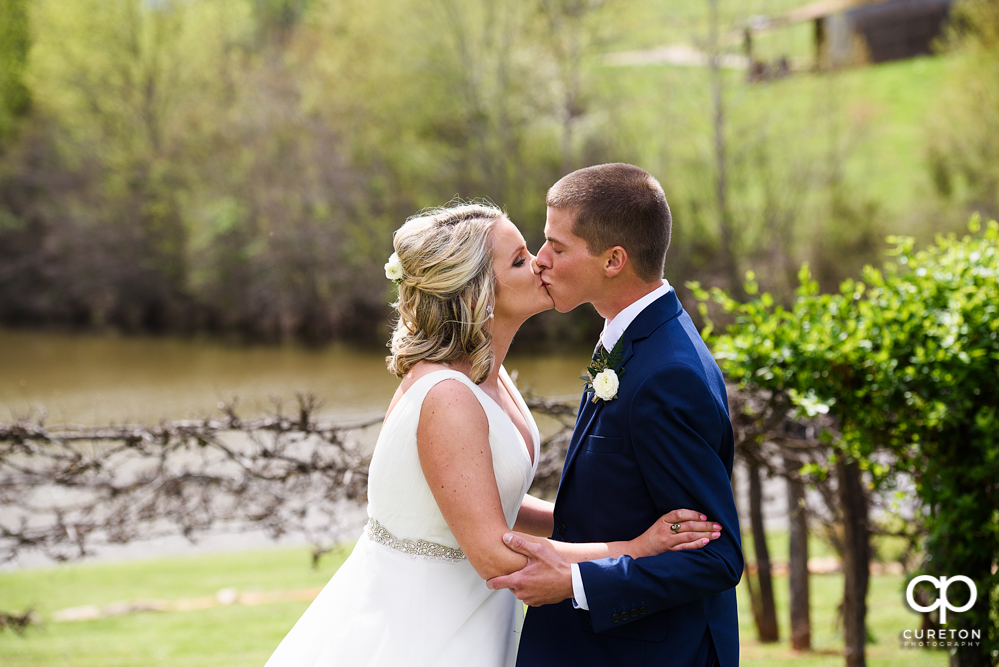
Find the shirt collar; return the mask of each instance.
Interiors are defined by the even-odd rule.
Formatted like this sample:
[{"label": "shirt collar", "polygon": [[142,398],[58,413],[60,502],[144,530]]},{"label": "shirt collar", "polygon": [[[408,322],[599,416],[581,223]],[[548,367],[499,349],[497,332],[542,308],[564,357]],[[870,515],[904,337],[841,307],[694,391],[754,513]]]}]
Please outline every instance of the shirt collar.
[{"label": "shirt collar", "polygon": [[661,286],[632,303],[620,312],[611,320],[605,320],[605,325],[600,337],[600,341],[604,348],[609,351],[616,345],[627,328],[639,315],[645,308],[666,294],[672,289],[668,281],[664,278]]}]

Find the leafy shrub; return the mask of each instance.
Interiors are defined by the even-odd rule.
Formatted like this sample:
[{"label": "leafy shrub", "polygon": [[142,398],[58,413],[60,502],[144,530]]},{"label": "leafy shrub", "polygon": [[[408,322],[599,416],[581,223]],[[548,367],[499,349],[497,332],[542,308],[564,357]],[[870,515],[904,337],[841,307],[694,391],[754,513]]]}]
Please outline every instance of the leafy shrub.
[{"label": "leafy shrub", "polygon": [[[981,647],[958,647],[959,664],[990,664],[991,652],[999,647],[999,610],[991,600],[999,582],[994,568],[999,556],[999,304],[999,223],[990,221],[983,232],[978,218],[971,219],[971,236],[939,238],[933,246],[917,253],[910,238],[892,238],[895,260],[880,270],[866,266],[861,280],[846,280],[835,294],[820,294],[806,266],[801,269],[798,296],[787,310],[765,293],[742,305],[717,288],[710,294],[693,284],[705,317],[710,297],[737,320],[712,342],[715,354],[729,378],[751,388],[786,393],[803,412],[827,411],[841,423],[840,455],[862,462],[877,484],[890,484],[902,474],[912,477],[928,534],[923,570],[930,575],[968,575],[978,586],[978,599],[972,610],[952,618],[951,628],[982,630]],[[953,605],[962,605],[955,587]],[[752,280],[746,291],[757,293]]]}]

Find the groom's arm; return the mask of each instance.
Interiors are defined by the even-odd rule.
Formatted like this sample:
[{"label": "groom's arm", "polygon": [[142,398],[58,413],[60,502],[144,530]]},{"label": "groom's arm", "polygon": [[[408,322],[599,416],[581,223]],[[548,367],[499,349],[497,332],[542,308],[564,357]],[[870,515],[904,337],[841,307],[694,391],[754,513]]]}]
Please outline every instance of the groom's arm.
[{"label": "groom's arm", "polygon": [[594,630],[598,632],[621,625],[635,619],[731,589],[739,582],[744,568],[738,519],[729,474],[720,455],[731,456],[732,438],[730,421],[698,372],[686,366],[672,365],[649,376],[638,390],[631,409],[631,433],[639,469],[659,510],[665,512],[669,505],[695,507],[725,527],[721,537],[699,550],[669,551],[647,558],[633,559],[627,556],[579,563],[579,567]]}]

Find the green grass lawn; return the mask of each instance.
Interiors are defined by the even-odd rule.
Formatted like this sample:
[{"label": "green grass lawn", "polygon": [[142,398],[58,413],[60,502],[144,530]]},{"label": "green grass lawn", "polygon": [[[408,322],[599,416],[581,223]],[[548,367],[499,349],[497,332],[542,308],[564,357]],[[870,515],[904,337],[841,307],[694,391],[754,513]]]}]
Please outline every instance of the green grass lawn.
[{"label": "green grass lawn", "polygon": [[[751,612],[749,593],[744,580],[738,588],[742,658],[741,664],[750,667],[778,664],[814,667],[843,666],[841,625],[837,618],[838,606],[842,598],[843,578],[840,573],[811,576],[810,592],[813,653],[801,653],[790,650],[790,626],[788,610],[788,580],[786,576],[777,576],[774,581],[781,640],[778,644],[760,644],[757,640]],[[899,575],[872,576],[868,602],[868,627],[873,641],[867,647],[868,664],[872,667],[889,667],[903,664],[907,667],[942,667],[949,662],[945,652],[920,650],[902,647],[900,637],[902,630],[919,627],[920,617],[910,610],[904,601],[904,577]],[[894,562],[905,548],[901,538],[878,536],[873,539],[875,561]],[[789,546],[788,531],[767,531],[767,544],[772,562],[787,562]],[[809,540],[809,557],[830,557],[836,554],[829,544],[813,533]],[[742,541],[751,561],[754,552],[752,536],[744,533]]]},{"label": "green grass lawn", "polygon": [[296,590],[322,587],[347,556],[347,549],[325,556],[317,569],[310,568],[310,551],[300,548],[95,564],[81,564],[0,574],[0,609],[18,612],[30,607],[38,612],[44,622],[20,637],[7,632],[0,636],[0,666],[57,665],[69,667],[113,667],[167,665],[203,666],[262,665],[287,631],[308,606],[308,602],[282,602],[258,606],[237,605],[185,612],[148,612],[81,622],[52,622],[48,615],[61,608],[151,598],[167,600],[212,596],[223,588],[234,587],[242,591]]},{"label": "green grass lawn", "polygon": [[[66,607],[147,598],[173,599],[214,595],[221,588],[234,587],[242,591],[295,590],[323,586],[345,557],[347,550],[325,557],[317,570],[309,567],[309,551],[299,548],[229,554],[177,557],[116,563],[80,564],[0,574],[0,609],[17,612],[32,606],[44,620],[21,637],[8,632],[0,635],[0,665],[11,667],[54,665],[69,667],[145,667],[165,665],[204,667],[262,665],[307,606],[308,602],[284,602],[255,606],[234,605],[187,612],[147,612],[89,621],[52,622],[50,612]],[[795,655],[785,642],[764,646],[756,642],[745,586],[739,588],[740,618],[744,665],[842,665],[841,638],[834,618],[841,594],[842,576],[822,575],[811,578],[814,654]],[[918,618],[904,607],[900,576],[880,576],[872,578],[869,624],[875,642],[867,649],[871,667],[903,664],[909,667],[945,666],[947,654],[900,648],[899,635],[906,627],[915,627]],[[788,637],[786,576],[776,578],[776,593],[784,640]],[[772,547],[780,547],[778,535]]]},{"label": "green grass lawn", "polygon": [[[757,641],[745,581],[739,587],[740,634],[742,647],[741,664],[745,667],[762,667],[768,665],[787,665],[815,667],[838,667],[844,664],[842,654],[842,634],[837,618],[837,608],[842,596],[843,577],[837,575],[812,575],[810,591],[813,653],[801,653],[792,651],[789,644],[788,591],[788,577],[776,577],[775,590],[781,639],[780,643],[764,645]],[[948,664],[948,654],[942,651],[930,651],[902,647],[899,639],[904,628],[919,628],[919,617],[909,610],[904,601],[903,577],[894,574],[871,577],[871,587],[868,597],[868,627],[873,640],[867,647],[867,662],[870,667],[893,667],[900,664],[909,667],[943,667]]]},{"label": "green grass lawn", "polygon": [[[897,562],[905,549],[905,539],[901,537],[877,535],[872,538],[873,558],[875,562],[886,563]],[[766,532],[766,539],[769,555],[772,562],[787,562],[789,551],[789,533],[785,530],[774,530]],[[834,557],[836,553],[832,546],[813,531],[809,536],[809,558],[817,557],[821,558]],[[743,550],[747,553],[750,563],[754,562],[754,546],[752,534],[745,530],[742,535]]]},{"label": "green grass lawn", "polygon": [[0,610],[32,608],[44,616],[58,609],[88,604],[102,605],[112,602],[142,598],[175,599],[215,595],[221,588],[234,587],[242,591],[268,591],[317,588],[325,584],[349,553],[347,547],[324,556],[317,569],[312,569],[310,551],[303,549],[280,549],[147,560],[135,560],[113,563],[84,563],[0,574]]}]

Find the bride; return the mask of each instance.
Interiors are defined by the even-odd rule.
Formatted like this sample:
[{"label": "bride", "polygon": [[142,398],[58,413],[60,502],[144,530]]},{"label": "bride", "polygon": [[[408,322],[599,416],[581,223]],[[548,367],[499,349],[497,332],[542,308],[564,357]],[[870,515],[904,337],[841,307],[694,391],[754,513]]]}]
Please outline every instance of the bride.
[{"label": "bride", "polygon": [[[514,664],[524,608],[509,590],[489,591],[484,580],[521,569],[527,558],[505,547],[501,537],[512,529],[541,539],[553,534],[552,504],[526,495],[537,467],[540,440],[537,425],[502,364],[516,330],[532,315],[554,307],[520,232],[498,208],[468,204],[433,210],[409,219],[394,235],[395,252],[385,270],[398,284],[398,316],[387,367],[401,379],[378,438],[369,469],[368,524],[350,556],[278,647],[266,667],[373,666],[419,666],[506,667]],[[544,543],[570,563],[606,557],[655,555],[668,549],[699,548],[712,539],[712,524],[701,522],[699,513],[678,509],[632,541],[601,544]],[[683,528],[678,534],[665,528],[677,521]]]}]

